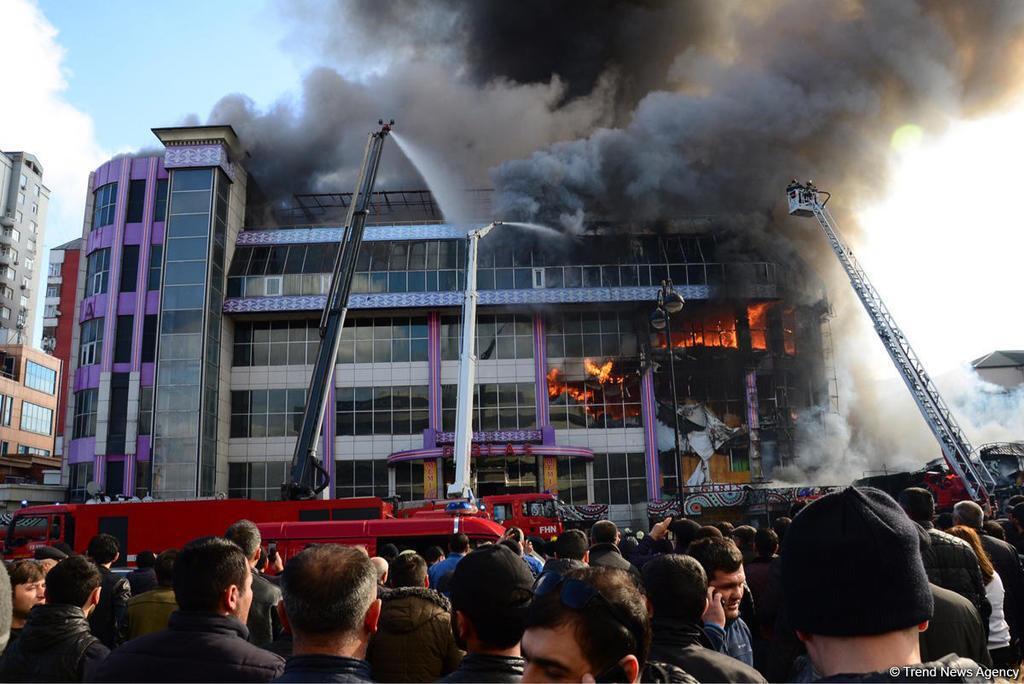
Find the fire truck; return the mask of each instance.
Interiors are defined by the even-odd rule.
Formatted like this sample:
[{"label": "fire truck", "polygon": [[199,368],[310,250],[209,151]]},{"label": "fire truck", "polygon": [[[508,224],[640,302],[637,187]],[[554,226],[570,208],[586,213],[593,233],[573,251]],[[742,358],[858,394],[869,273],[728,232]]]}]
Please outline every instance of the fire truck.
[{"label": "fire truck", "polygon": [[[479,516],[493,520],[507,528],[517,527],[523,530],[526,536],[535,536],[548,540],[555,538],[565,530],[559,511],[563,504],[551,493],[530,493],[523,494],[487,495],[479,499],[480,507]],[[400,519],[437,517],[446,515],[446,510],[449,500],[432,500],[416,506],[396,510],[395,516]]]}]

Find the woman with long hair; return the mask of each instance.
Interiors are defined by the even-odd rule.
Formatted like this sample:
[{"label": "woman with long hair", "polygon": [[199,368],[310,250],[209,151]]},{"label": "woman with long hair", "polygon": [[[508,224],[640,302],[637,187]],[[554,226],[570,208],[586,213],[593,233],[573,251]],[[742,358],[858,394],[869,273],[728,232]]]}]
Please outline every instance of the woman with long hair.
[{"label": "woman with long hair", "polygon": [[1015,662],[1009,627],[1005,619],[1004,604],[1005,591],[1001,578],[994,568],[988,554],[982,545],[980,538],[975,530],[962,524],[951,528],[946,532],[967,542],[971,547],[978,559],[987,597],[992,609],[989,621],[989,633],[987,646],[995,668],[1014,666]]}]

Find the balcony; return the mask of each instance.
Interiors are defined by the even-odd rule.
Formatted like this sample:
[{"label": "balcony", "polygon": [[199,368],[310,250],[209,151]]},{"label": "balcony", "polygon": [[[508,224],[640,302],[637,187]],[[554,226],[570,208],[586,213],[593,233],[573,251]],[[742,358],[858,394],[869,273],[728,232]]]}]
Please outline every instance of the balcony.
[{"label": "balcony", "polygon": [[8,227],[12,227],[15,222],[15,216],[13,212],[4,212],[0,214],[0,226]]}]

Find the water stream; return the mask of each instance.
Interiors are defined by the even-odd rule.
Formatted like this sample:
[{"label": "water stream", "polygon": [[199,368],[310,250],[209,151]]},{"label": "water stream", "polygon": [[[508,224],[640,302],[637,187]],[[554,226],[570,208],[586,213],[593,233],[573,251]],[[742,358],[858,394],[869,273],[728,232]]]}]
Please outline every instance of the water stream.
[{"label": "water stream", "polygon": [[450,168],[436,161],[423,149],[394,131],[390,134],[398,146],[420,174],[437,203],[446,222],[451,223],[467,223],[473,219],[468,204],[464,184]]}]

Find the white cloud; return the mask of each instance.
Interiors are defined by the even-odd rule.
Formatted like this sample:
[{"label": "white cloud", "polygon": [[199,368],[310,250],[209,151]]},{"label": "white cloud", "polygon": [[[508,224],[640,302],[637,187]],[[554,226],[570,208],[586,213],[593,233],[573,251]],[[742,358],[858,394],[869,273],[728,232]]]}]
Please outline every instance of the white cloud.
[{"label": "white cloud", "polygon": [[92,118],[63,99],[67,86],[64,50],[58,41],[58,31],[46,18],[36,3],[29,0],[4,0],[0,5],[0,26],[4,27],[4,46],[10,68],[5,71],[3,80],[5,93],[17,96],[0,107],[0,149],[30,152],[38,158],[44,169],[44,183],[51,191],[45,238],[47,246],[56,245],[81,235],[84,203],[89,172],[111,156],[97,143]]}]

